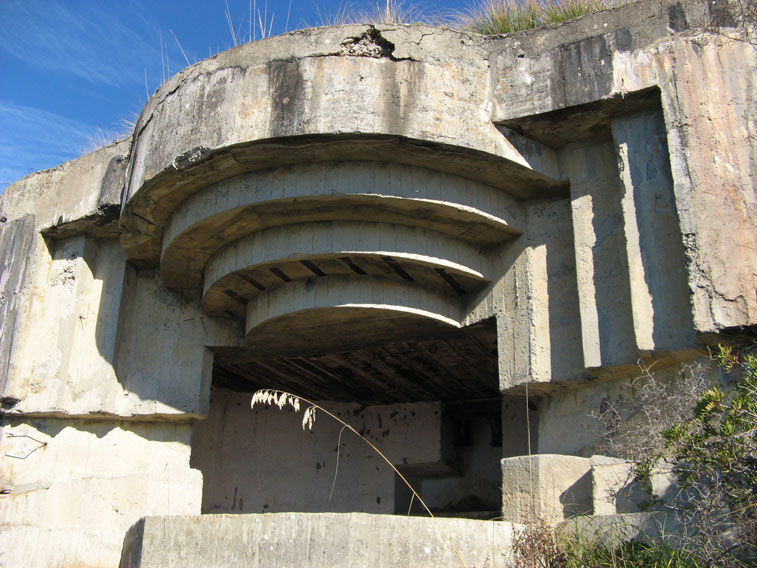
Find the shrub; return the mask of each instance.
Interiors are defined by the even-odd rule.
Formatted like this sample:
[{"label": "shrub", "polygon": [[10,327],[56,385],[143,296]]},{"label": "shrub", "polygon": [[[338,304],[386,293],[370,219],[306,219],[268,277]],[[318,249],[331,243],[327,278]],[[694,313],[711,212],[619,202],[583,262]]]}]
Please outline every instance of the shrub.
[{"label": "shrub", "polygon": [[689,417],[662,432],[673,471],[677,476],[680,494],[673,506],[684,527],[691,527],[695,529],[688,537],[695,543],[701,560],[709,566],[724,566],[749,565],[757,559],[757,353],[736,354],[730,348],[720,347],[714,358],[717,365],[727,373],[738,377],[734,387],[726,391],[715,385],[700,395]]},{"label": "shrub", "polygon": [[682,542],[702,566],[748,566],[757,559],[757,355],[753,352],[736,353],[732,348],[720,346],[711,356],[714,367],[721,370],[731,387],[707,383],[715,370],[704,366],[686,366],[680,381],[667,385],[660,382],[650,370],[633,382],[634,400],[606,404],[598,417],[604,428],[604,439],[598,450],[632,460],[635,479],[649,492],[649,503],[658,503],[658,496],[651,494],[653,472],[663,470],[674,472],[677,480],[677,493],[663,506],[674,513],[683,529]]},{"label": "shrub", "polygon": [[515,537],[513,548],[517,568],[699,568],[699,564],[690,552],[672,547],[664,539],[651,543],[629,542],[616,546],[593,539],[583,540],[575,535],[569,540],[559,540],[555,527],[541,521],[525,526]]}]

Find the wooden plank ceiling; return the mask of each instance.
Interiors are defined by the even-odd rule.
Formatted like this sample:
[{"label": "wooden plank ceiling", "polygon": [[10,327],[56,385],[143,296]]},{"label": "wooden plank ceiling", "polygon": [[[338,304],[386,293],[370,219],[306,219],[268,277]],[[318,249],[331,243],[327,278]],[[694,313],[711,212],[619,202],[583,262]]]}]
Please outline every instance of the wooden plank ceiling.
[{"label": "wooden plank ceiling", "polygon": [[452,401],[484,399],[499,395],[496,332],[495,321],[489,320],[480,324],[434,336],[388,343],[360,349],[298,357],[294,356],[258,358],[243,348],[215,348],[213,386],[244,392],[253,392],[262,388],[276,388],[316,400],[349,401],[370,404],[441,400]]}]

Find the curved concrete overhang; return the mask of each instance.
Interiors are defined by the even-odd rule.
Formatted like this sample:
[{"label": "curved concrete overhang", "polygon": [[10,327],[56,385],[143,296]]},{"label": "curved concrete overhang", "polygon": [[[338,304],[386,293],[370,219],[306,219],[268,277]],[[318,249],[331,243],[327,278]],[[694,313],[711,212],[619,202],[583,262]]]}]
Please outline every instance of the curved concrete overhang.
[{"label": "curved concrete overhang", "polygon": [[[172,288],[199,288],[202,284],[203,271],[208,260],[216,253],[238,239],[273,227],[335,220],[402,225],[430,229],[485,248],[519,236],[523,217],[517,203],[508,195],[468,179],[411,167],[371,162],[350,162],[340,164],[296,166],[247,174],[217,183],[195,194],[182,203],[170,217],[163,238],[163,252],[161,258],[161,274],[166,285]],[[353,243],[357,240],[358,231],[352,234]]]},{"label": "curved concrete overhang", "polygon": [[306,162],[361,160],[407,164],[454,174],[481,182],[522,199],[564,187],[553,150],[532,140],[525,144],[493,125],[490,119],[489,70],[484,38],[421,25],[380,27],[351,25],[299,31],[234,48],[190,67],[165,83],[147,104],[137,124],[121,215],[122,244],[131,261],[156,264],[162,249],[161,240],[169,217],[180,203],[208,185],[250,171]]},{"label": "curved concrete overhang", "polygon": [[454,298],[409,282],[394,282],[381,279],[349,277],[334,277],[287,283],[273,290],[262,292],[247,303],[246,341],[249,347],[259,353],[274,352],[278,355],[289,353],[314,353],[347,348],[351,345],[365,345],[375,341],[430,334],[461,327],[461,304]]},{"label": "curved concrete overhang", "polygon": [[436,288],[459,295],[477,291],[486,285],[487,260],[477,247],[434,231],[399,225],[357,222],[317,222],[275,228],[259,232],[239,240],[215,254],[206,265],[204,277],[203,306],[208,315],[232,315],[243,318],[247,300],[260,292],[281,286],[284,282],[336,276],[363,276],[415,282],[428,288]]}]

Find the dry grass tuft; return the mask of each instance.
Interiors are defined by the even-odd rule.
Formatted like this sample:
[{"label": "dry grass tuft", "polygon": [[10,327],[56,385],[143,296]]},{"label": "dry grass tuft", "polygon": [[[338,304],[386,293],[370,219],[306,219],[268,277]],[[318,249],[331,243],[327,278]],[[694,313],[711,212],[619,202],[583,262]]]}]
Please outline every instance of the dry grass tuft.
[{"label": "dry grass tuft", "polygon": [[[410,490],[413,496],[424,508],[431,518],[436,518],[414,488],[405,477],[375,445],[362,435],[353,427],[343,420],[316,403],[288,392],[274,389],[263,389],[254,393],[251,402],[251,409],[260,404],[270,406],[274,405],[281,409],[289,406],[297,413],[303,406],[307,406],[303,415],[302,428],[312,430],[315,418],[316,409],[343,426],[342,431],[346,429],[353,433],[381,457]],[[456,555],[461,565],[465,568],[466,564],[458,550],[450,540],[440,524],[438,527],[448,545]]]},{"label": "dry grass tuft", "polygon": [[369,23],[374,24],[404,24],[429,20],[424,12],[404,0],[382,0],[374,3],[367,8],[358,8],[354,4],[342,2],[334,12],[322,12],[316,4],[316,9],[318,13],[318,20],[317,25],[321,26],[332,25]]},{"label": "dry grass tuft", "polygon": [[452,16],[450,25],[466,31],[487,35],[500,35],[566,21],[588,14],[618,6],[626,3],[630,0],[477,0],[473,7]]}]

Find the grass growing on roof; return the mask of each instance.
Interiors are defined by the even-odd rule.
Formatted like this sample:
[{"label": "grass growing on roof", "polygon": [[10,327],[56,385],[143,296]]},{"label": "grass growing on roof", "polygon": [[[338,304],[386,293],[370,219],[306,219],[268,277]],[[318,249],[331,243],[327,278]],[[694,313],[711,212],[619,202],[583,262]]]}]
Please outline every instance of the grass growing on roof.
[{"label": "grass growing on roof", "polygon": [[466,31],[487,35],[500,35],[566,21],[588,14],[621,5],[626,2],[622,0],[477,0],[472,7],[453,16],[451,24]]}]

